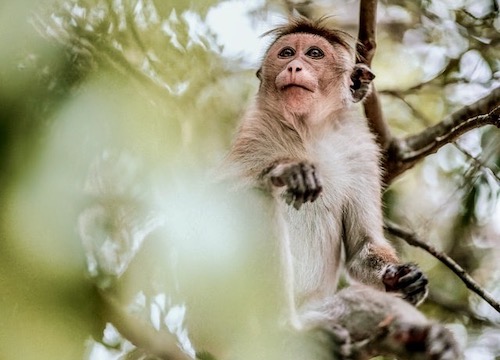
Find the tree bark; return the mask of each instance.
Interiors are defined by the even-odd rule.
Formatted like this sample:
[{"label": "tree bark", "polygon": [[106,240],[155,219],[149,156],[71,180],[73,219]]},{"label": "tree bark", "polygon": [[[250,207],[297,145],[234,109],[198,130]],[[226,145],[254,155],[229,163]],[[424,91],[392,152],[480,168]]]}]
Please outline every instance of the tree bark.
[{"label": "tree bark", "polygon": [[437,152],[441,147],[456,140],[460,136],[473,129],[487,125],[494,125],[500,129],[500,86],[492,91],[489,95],[468,106],[463,107],[445,118],[437,124],[424,130],[418,134],[406,137],[405,139],[393,138],[390,144],[385,161],[385,183],[388,184],[399,175],[412,167],[418,162],[430,154]]},{"label": "tree bark", "polygon": [[[370,67],[376,50],[376,30],[377,0],[361,0],[360,4],[359,21],[358,40],[356,48],[357,53],[356,58],[357,63],[362,63]],[[377,142],[385,152],[390,146],[392,138],[389,127],[383,115],[382,108],[380,103],[379,96],[373,83],[372,83],[370,92],[367,96],[363,103],[365,115],[371,130],[377,136]]]}]

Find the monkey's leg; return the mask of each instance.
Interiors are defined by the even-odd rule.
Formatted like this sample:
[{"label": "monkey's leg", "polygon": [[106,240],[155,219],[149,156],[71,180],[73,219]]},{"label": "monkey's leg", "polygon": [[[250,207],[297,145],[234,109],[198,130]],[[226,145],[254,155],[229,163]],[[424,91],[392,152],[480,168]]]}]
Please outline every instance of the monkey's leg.
[{"label": "monkey's leg", "polygon": [[351,286],[341,291],[314,310],[304,313],[305,317],[311,318],[315,328],[325,332],[332,332],[330,338],[334,344],[333,359],[368,359],[373,356],[380,355],[390,355],[409,360],[457,360],[462,359],[459,347],[449,330],[441,325],[430,321],[414,307],[397,296],[365,286]]},{"label": "monkey's leg", "polygon": [[363,349],[369,340],[353,343],[348,330],[332,322],[329,324],[317,330],[321,333],[319,336],[323,338],[323,342],[327,341],[328,342],[327,346],[334,360],[366,360],[368,355],[363,352]]}]

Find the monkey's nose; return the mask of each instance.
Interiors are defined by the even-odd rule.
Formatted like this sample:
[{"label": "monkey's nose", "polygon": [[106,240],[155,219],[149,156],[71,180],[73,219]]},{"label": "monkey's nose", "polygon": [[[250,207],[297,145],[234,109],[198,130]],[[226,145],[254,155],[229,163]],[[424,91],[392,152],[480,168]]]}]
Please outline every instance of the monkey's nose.
[{"label": "monkey's nose", "polygon": [[294,73],[299,72],[302,70],[302,66],[301,62],[297,60],[292,60],[287,66],[288,73],[289,72],[293,74]]},{"label": "monkey's nose", "polygon": [[289,65],[288,67],[288,71],[292,73],[294,72],[298,72],[302,70],[302,67],[297,65]]}]

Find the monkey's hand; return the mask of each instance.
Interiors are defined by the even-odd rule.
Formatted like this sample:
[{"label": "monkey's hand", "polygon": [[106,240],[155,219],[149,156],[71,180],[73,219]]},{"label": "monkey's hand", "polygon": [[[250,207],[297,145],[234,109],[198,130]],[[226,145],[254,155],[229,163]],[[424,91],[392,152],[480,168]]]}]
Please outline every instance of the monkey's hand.
[{"label": "monkey's hand", "polygon": [[322,186],[317,176],[314,165],[307,162],[284,162],[272,166],[267,175],[268,175],[272,184],[278,187],[286,186],[285,197],[286,202],[290,205],[292,204],[295,209],[299,210],[303,203],[310,201],[311,202],[315,201],[318,197],[322,190]]},{"label": "monkey's hand", "polygon": [[405,300],[416,306],[420,304],[426,297],[428,292],[427,283],[428,285],[428,279],[416,265],[411,263],[405,264],[394,264],[388,265],[382,277],[382,280],[385,286],[386,292],[399,292]]}]

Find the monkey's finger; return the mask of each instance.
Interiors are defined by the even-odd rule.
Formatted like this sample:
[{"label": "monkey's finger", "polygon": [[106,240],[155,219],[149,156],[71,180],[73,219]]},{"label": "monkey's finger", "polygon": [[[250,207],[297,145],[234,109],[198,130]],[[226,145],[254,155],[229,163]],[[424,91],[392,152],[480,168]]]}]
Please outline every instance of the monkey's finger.
[{"label": "monkey's finger", "polygon": [[297,171],[295,175],[297,180],[295,189],[296,193],[296,195],[303,198],[303,197],[307,190],[306,181],[306,180],[302,171],[302,166],[300,166],[295,170]]},{"label": "monkey's finger", "polygon": [[296,210],[299,210],[303,203],[304,202],[303,199],[296,198],[293,205]]},{"label": "monkey's finger", "polygon": [[291,205],[294,201],[295,197],[295,195],[289,190],[284,193],[284,195],[285,201],[287,205]]},{"label": "monkey's finger", "polygon": [[289,205],[293,205],[293,207],[298,211],[303,203],[303,199],[302,198],[297,196],[297,194],[289,189],[289,190],[285,192],[283,196],[284,196],[286,204]]},{"label": "monkey's finger", "polygon": [[418,281],[426,282],[424,283],[427,284],[427,279],[421,271],[417,269],[413,269],[413,270],[398,279],[397,283],[394,285],[399,289],[407,287],[411,284],[415,283]]},{"label": "monkey's finger", "polygon": [[289,190],[284,195],[285,201],[287,205],[292,205],[298,211],[303,203],[303,200],[297,197],[295,193]]},{"label": "monkey's finger", "polygon": [[306,192],[304,187],[304,192],[296,191],[294,193],[295,196],[294,201],[294,208],[297,210],[299,210],[302,205],[305,201]]},{"label": "monkey's finger", "polygon": [[300,171],[300,166],[294,166],[290,171],[287,182],[289,190],[290,191],[294,194],[296,198],[302,198],[306,189],[305,186],[303,177]]},{"label": "monkey's finger", "polygon": [[427,290],[425,289],[424,291],[416,292],[418,293],[408,294],[404,295],[402,298],[406,301],[415,306],[417,306],[426,298],[427,294]]},{"label": "monkey's finger", "polygon": [[310,201],[310,202],[314,202],[317,198],[319,195],[320,188],[319,190],[316,186],[306,190],[306,193],[304,197],[305,202]]},{"label": "monkey's finger", "polygon": [[303,175],[301,171],[301,165],[299,164],[291,169],[289,191],[293,193],[294,197],[294,208],[299,209],[304,202],[305,195],[307,190],[306,188],[305,181]]},{"label": "monkey's finger", "polygon": [[428,292],[427,287],[427,279],[423,277],[423,280],[420,280],[413,284],[402,290],[404,299],[412,304],[417,305],[426,297]]},{"label": "monkey's finger", "polygon": [[463,359],[460,348],[453,337],[451,332],[447,329],[439,326],[435,324],[430,329],[429,334],[427,337],[427,352],[430,356],[431,359],[448,360],[456,360]]},{"label": "monkey's finger", "polygon": [[301,168],[304,181],[305,189],[304,200],[305,202],[309,201],[313,201],[312,200],[316,191],[316,182],[314,176],[314,166],[307,164],[302,164]]},{"label": "monkey's finger", "polygon": [[407,283],[402,287],[404,288],[406,293],[418,292],[420,290],[425,289],[426,285],[428,284],[428,280],[426,276],[422,276],[418,278],[409,283]]},{"label": "monkey's finger", "polygon": [[317,176],[315,167],[311,164],[305,163],[302,167],[306,188],[306,194],[304,198],[306,202],[307,201],[314,202],[322,191],[322,187],[320,182]]},{"label": "monkey's finger", "polygon": [[314,172],[312,173],[316,186],[316,188],[312,198],[310,201],[313,202],[317,199],[322,191],[322,185],[319,179],[316,174],[316,172]]},{"label": "monkey's finger", "polygon": [[318,187],[317,187],[310,201],[313,202],[318,198],[322,191],[322,187],[320,186]]}]

